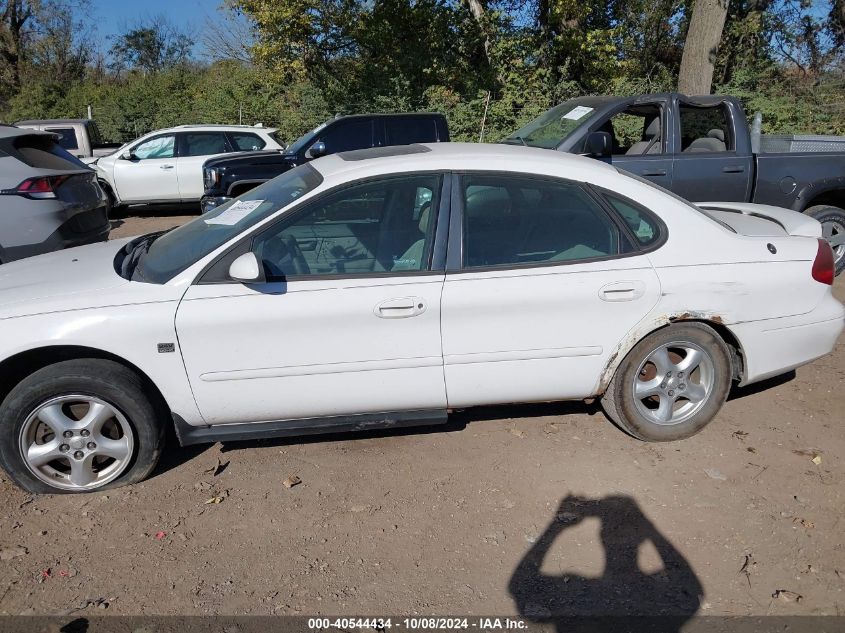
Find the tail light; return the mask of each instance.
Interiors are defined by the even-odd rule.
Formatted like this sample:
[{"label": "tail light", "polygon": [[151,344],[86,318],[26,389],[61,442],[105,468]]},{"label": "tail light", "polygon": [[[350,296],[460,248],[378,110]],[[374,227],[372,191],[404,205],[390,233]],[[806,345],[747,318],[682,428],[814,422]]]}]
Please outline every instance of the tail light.
[{"label": "tail light", "polygon": [[812,268],[812,276],[815,281],[829,285],[833,284],[835,274],[833,253],[831,246],[827,240],[820,238],[818,241],[818,250]]},{"label": "tail light", "polygon": [[59,176],[39,177],[26,179],[13,189],[2,190],[0,193],[8,195],[20,195],[35,199],[49,199],[56,198],[55,190],[65,181],[70,177],[66,175]]}]

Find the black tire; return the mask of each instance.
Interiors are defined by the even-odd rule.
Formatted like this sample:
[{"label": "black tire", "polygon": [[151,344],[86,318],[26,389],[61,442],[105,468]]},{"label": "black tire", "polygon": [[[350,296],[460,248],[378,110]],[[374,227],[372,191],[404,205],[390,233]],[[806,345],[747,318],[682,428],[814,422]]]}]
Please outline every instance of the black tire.
[{"label": "black tire", "polygon": [[[164,428],[160,409],[145,395],[141,379],[131,370],[116,362],[100,359],[81,359],[60,362],[34,372],[14,387],[0,406],[0,464],[17,485],[31,493],[68,493],[97,491],[139,482],[150,474],[157,463],[164,445]],[[34,474],[22,455],[21,440],[23,427],[32,414],[49,400],[80,394],[98,399],[120,413],[133,434],[131,455],[126,459],[113,479],[95,487],[74,490],[50,485]]]},{"label": "black tire", "polygon": [[103,181],[99,180],[97,181],[106,194],[108,202],[107,217],[110,218],[121,216],[125,209],[125,205],[118,204],[114,193],[109,185]]},{"label": "black tire", "polygon": [[[672,441],[690,437],[703,429],[713,418],[726,400],[732,381],[732,365],[729,350],[719,335],[710,327],[702,323],[693,322],[672,325],[652,333],[637,344],[622,361],[601,400],[603,408],[612,421],[629,434],[641,440],[655,442]],[[635,378],[639,380],[654,368],[654,374],[648,381],[658,380],[656,366],[647,361],[657,349],[668,348],[669,358],[682,358],[683,345],[699,349],[710,361],[703,361],[698,372],[703,372],[712,377],[712,388],[703,390],[707,395],[697,402],[679,397],[677,407],[689,406],[691,410],[686,418],[681,415],[676,423],[659,423],[646,415],[670,394],[674,395],[673,386],[692,389],[676,372],[673,378],[660,378],[665,382],[659,386],[664,396],[654,396],[638,399],[634,396]],[[691,384],[705,375],[700,373],[691,380],[686,377]]]},{"label": "black tire", "polygon": [[[805,213],[822,223],[825,237],[829,240],[832,238],[838,238],[837,241],[842,240],[845,236],[845,210],[834,206],[824,205],[818,205],[807,208]],[[831,245],[833,249],[834,259],[835,275],[838,276],[845,268],[845,243],[841,243],[837,246]]]}]

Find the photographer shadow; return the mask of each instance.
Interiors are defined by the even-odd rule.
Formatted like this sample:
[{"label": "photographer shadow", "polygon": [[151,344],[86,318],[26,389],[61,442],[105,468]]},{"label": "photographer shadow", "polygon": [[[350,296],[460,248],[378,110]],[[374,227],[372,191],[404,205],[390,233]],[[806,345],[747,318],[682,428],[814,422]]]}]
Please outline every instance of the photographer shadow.
[{"label": "photographer shadow", "polygon": [[[521,615],[531,621],[556,626],[559,631],[626,631],[636,619],[638,631],[679,631],[684,623],[698,611],[703,593],[701,583],[687,561],[644,515],[635,500],[627,496],[609,496],[598,500],[568,496],[562,500],[555,517],[516,567],[510,580],[509,590]],[[590,517],[600,520],[600,538],[605,554],[605,566],[601,577],[590,577],[567,573],[549,574],[541,572],[544,560],[560,535]],[[638,559],[640,547],[650,541],[661,560],[663,568],[652,574],[641,570]],[[560,567],[566,568],[565,560]]]}]

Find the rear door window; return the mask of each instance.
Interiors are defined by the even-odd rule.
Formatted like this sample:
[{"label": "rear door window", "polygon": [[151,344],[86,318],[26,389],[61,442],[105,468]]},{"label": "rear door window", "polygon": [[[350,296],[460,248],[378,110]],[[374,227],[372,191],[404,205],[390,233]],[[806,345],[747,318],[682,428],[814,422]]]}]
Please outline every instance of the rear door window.
[{"label": "rear door window", "polygon": [[63,149],[70,150],[74,150],[78,149],[78,145],[75,130],[71,127],[63,127],[61,128],[45,128],[45,130],[59,135],[60,137],[58,143]]},{"label": "rear door window", "polygon": [[221,132],[193,132],[180,134],[181,140],[180,157],[184,157],[203,156],[224,153],[231,151],[228,144],[225,133]]},{"label": "rear door window", "polygon": [[403,145],[417,143],[437,142],[438,138],[434,119],[419,116],[398,118],[390,117],[385,119],[386,145]]},{"label": "rear door window", "polygon": [[565,181],[552,181],[519,176],[472,176],[463,177],[464,222],[463,251],[465,268],[521,266],[559,263],[608,257],[619,254],[620,235],[617,228],[598,203],[577,184]]},{"label": "rear door window", "polygon": [[726,107],[722,105],[710,107],[701,107],[684,104],[679,106],[681,134],[681,150],[685,153],[707,153],[731,151],[735,149],[733,137]]}]

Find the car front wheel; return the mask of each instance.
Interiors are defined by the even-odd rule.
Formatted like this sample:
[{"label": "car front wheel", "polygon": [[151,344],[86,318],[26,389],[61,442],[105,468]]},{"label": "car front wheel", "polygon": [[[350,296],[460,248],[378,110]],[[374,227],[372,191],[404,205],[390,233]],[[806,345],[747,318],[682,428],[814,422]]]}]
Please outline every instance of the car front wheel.
[{"label": "car front wheel", "polygon": [[713,329],[703,323],[687,323],[673,325],[653,333],[638,343],[620,364],[602,399],[603,408],[615,423],[633,436],[646,441],[671,441],[689,437],[697,433],[711,421],[726,400],[732,381],[731,359],[727,346]]},{"label": "car front wheel", "polygon": [[164,433],[154,405],[145,394],[140,378],[126,367],[112,361],[97,359],[83,359],[60,362],[37,371],[26,378],[11,391],[0,407],[0,463],[20,488],[35,493],[63,493],[86,492],[133,483],[145,479],[156,465],[163,446]]}]

